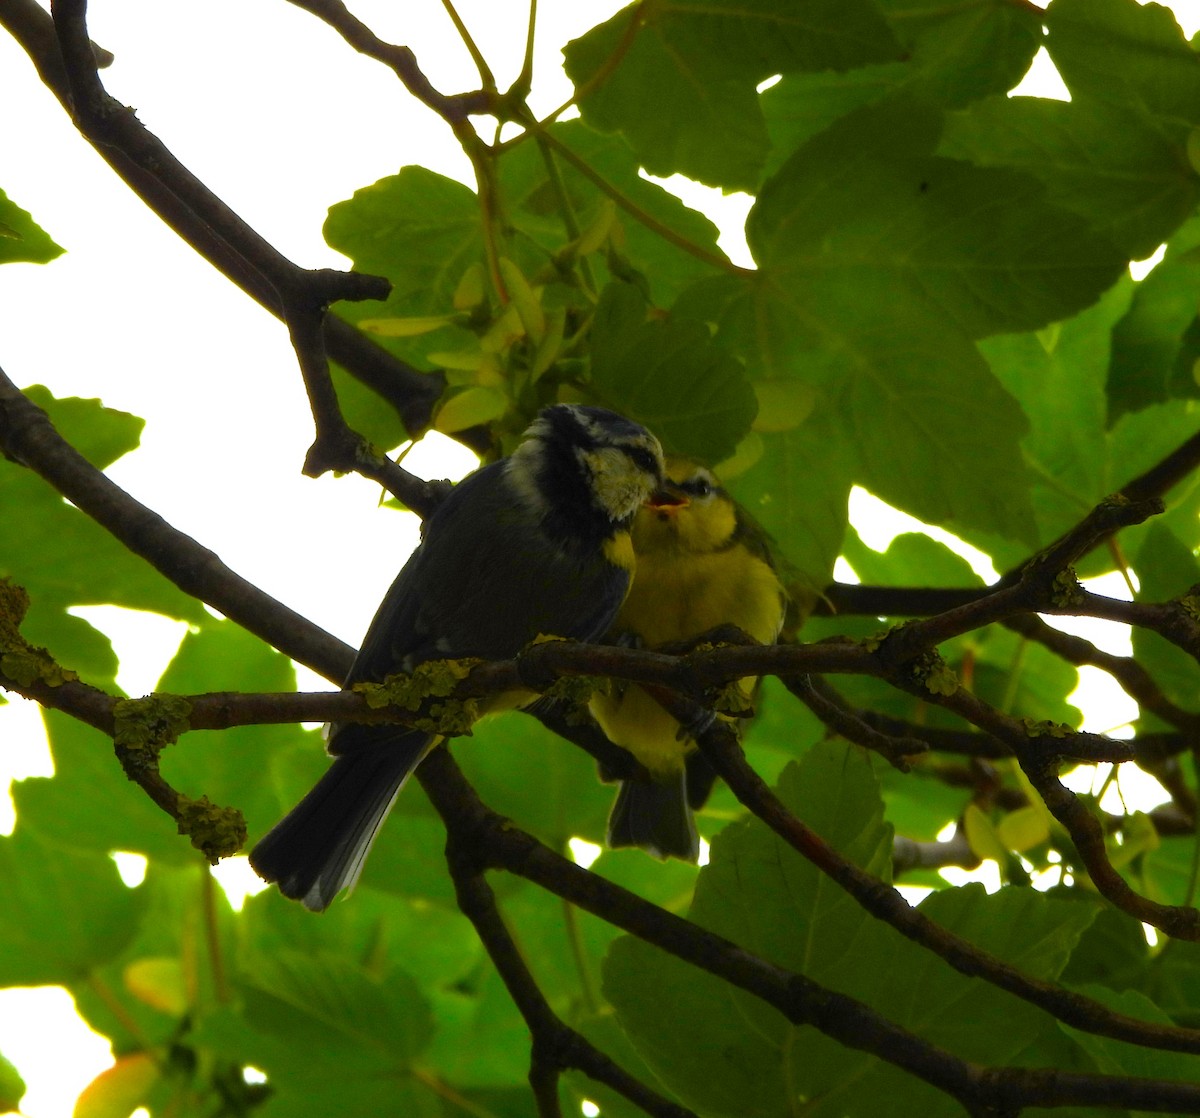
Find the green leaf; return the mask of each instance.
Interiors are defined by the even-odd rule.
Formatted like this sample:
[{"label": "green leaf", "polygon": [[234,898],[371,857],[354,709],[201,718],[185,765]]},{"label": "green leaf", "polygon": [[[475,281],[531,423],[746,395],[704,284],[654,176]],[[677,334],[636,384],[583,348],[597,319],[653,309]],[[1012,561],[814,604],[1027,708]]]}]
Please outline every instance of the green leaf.
[{"label": "green leaf", "polygon": [[471,386],[447,397],[436,413],[434,424],[435,429],[444,433],[454,433],[476,425],[487,424],[496,420],[508,410],[510,403],[509,397],[502,389],[484,386]]},{"label": "green leaf", "polygon": [[[415,305],[407,314],[440,314],[452,307],[453,292],[468,266],[483,256],[477,195],[463,184],[419,166],[406,166],[397,174],[356,191],[352,198],[331,206],[324,230],[328,245],[353,259],[356,270],[388,277],[394,287],[384,306]],[[384,317],[377,300],[361,304],[374,309],[369,317]]]},{"label": "green leaf", "polygon": [[[212,972],[210,951],[215,950],[222,960],[232,958],[237,941],[236,917],[219,887],[209,876],[209,867],[196,854],[188,864],[171,868],[154,859],[148,862],[145,879],[133,892],[138,901],[137,920],[130,925],[128,941],[118,954],[68,986],[79,1012],[93,1029],[112,1039],[115,1051],[144,1051],[177,1040],[182,1022],[193,1020],[227,994],[220,990]],[[150,962],[160,968],[169,961],[184,984],[171,995],[186,1008],[167,1010],[165,1000],[155,1007],[137,992],[137,976]],[[203,934],[208,948],[198,954],[194,937]]]},{"label": "green leaf", "polygon": [[[713,843],[711,863],[701,872],[691,918],[752,951],[834,989],[863,1000],[896,1023],[964,1057],[998,1065],[1011,1060],[1044,1031],[1048,1019],[1032,1007],[991,986],[968,980],[867,914],[756,820],[730,825]],[[640,1055],[687,1106],[714,1115],[772,1115],[791,1112],[801,1100],[812,1115],[956,1114],[958,1104],[871,1056],[841,1047],[813,1030],[793,1028],[774,1010],[641,942],[624,936],[614,943],[605,964],[605,991]],[[1097,906],[1050,900],[1030,890],[1005,890],[991,898],[976,886],[937,893],[924,902],[921,910],[942,925],[1036,977],[1053,978],[1062,968]],[[891,847],[869,762],[858,751],[829,744],[813,751],[786,772],[778,790],[788,807],[843,854],[886,878]]]},{"label": "green leaf", "polygon": [[962,5],[930,5],[921,0],[880,0],[880,6],[906,50],[907,63],[914,72],[906,85],[915,93],[953,107],[992,93],[1002,93],[1015,86],[1027,70],[1042,42],[1041,14],[1031,6],[1014,4],[1006,0],[990,0]]},{"label": "green leaf", "polygon": [[869,584],[900,586],[975,587],[982,586],[982,581],[965,560],[942,543],[922,533],[906,532],[895,537],[882,554],[864,545],[856,532],[851,529],[846,538],[845,557],[861,580]]},{"label": "green leaf", "polygon": [[470,1088],[495,1088],[512,1087],[527,1082],[529,1059],[529,1032],[499,976],[489,964],[469,994],[454,990],[443,990],[433,997],[433,1005],[438,1015],[439,1029],[427,1057],[432,1066],[449,1081]]},{"label": "green leaf", "polygon": [[953,344],[952,334],[939,339],[931,332],[906,335],[906,323],[864,334],[841,405],[842,429],[854,432],[860,463],[855,478],[876,495],[927,523],[992,531],[1029,543],[1036,539],[1025,467],[1017,445],[1028,426],[1014,398],[997,382],[973,347]]},{"label": "green leaf", "polygon": [[[7,575],[26,588],[32,601],[25,634],[34,643],[45,643],[64,667],[76,668],[100,685],[111,683],[115,662],[105,639],[78,619],[67,616],[66,611],[74,605],[113,604],[158,612],[176,618],[197,622],[208,616],[199,602],[179,590],[140,557],[131,553],[102,527],[70,505],[40,477],[10,461],[0,460],[0,507],[21,510],[20,520],[0,536],[0,576]],[[103,468],[137,446],[142,420],[104,407],[96,400],[55,400],[46,389],[36,386],[27,390],[30,399],[46,410],[64,437],[98,468]]]},{"label": "green leaf", "polygon": [[227,1009],[209,1016],[195,1034],[200,1042],[236,1061],[252,1063],[266,1071],[273,1089],[270,1102],[260,1110],[262,1114],[315,1116],[333,1113],[359,1118],[386,1112],[401,1112],[418,1116],[443,1114],[434,1085],[416,1068],[434,1032],[430,1009],[411,979],[398,972],[381,979],[339,956],[281,951],[270,956],[254,956],[238,981],[241,997],[238,1013]]},{"label": "green leaf", "polygon": [[[516,231],[515,246],[531,268],[540,256],[559,254],[572,240],[561,197],[547,169],[547,159],[553,162],[576,228],[587,231],[613,204],[610,196],[564,157],[552,151],[545,156],[532,139],[504,151],[497,164],[498,181]],[[621,137],[598,132],[579,120],[555,123],[547,130],[556,143],[564,146],[632,206],[691,245],[719,258],[724,255],[717,246],[718,229],[708,218],[683,204],[675,195],[640,176],[637,158]],[[712,266],[620,209],[614,218],[617,231],[609,236],[620,243],[620,256],[645,282],[656,306],[669,306],[684,287],[712,271]],[[587,257],[599,280],[614,277],[609,263],[597,252]],[[535,266],[545,275],[544,262]]]},{"label": "green leaf", "polygon": [[763,274],[759,284],[762,299],[783,294],[803,312],[797,335],[819,334],[825,317],[844,318],[857,308],[896,302],[907,312],[918,314],[925,325],[955,326],[969,337],[1037,328],[1075,312],[1095,300],[1123,271],[1127,260],[1079,219],[1046,202],[1041,186],[1026,174],[979,167],[933,155],[941,133],[941,114],[913,98],[900,97],[855,111],[807,143],[764,186],[747,222],[747,239]]},{"label": "green leaf", "polygon": [[969,5],[931,6],[921,0],[883,0],[881,5],[905,49],[905,60],[860,66],[844,71],[825,70],[808,73],[792,72],[762,94],[761,103],[772,147],[766,169],[769,177],[801,146],[840,118],[861,107],[905,92],[950,107],[959,107],[987,95],[1007,92],[1023,76],[1041,42],[1041,21],[1036,10],[1001,0],[983,0]]},{"label": "green leaf", "polygon": [[[453,294],[467,269],[485,260],[478,197],[463,184],[419,166],[406,166],[399,173],[357,190],[351,199],[332,205],[323,230],[329,246],[351,258],[357,271],[388,277],[393,286],[387,301],[339,302],[335,312],[353,323],[369,319],[422,317],[445,314],[453,310]],[[335,381],[342,410],[351,426],[380,447],[396,447],[408,436],[392,407],[380,407],[380,396],[340,370],[335,370]],[[375,339],[384,349],[421,370],[434,367],[425,355],[435,351],[459,349],[474,341],[474,336],[457,326],[449,326],[417,337]]]},{"label": "green leaf", "polygon": [[[278,758],[295,749],[320,755],[322,749],[317,734],[287,723],[278,725],[240,726],[218,731],[189,731],[161,755],[162,775],[178,790],[192,796],[206,795],[215,803],[236,807],[244,813],[250,833],[255,834],[274,824],[288,804],[269,777]],[[227,691],[256,692],[286,692],[296,690],[295,671],[291,660],[233,622],[209,619],[202,629],[187,634],[155,689],[169,694],[188,695]]]},{"label": "green leaf", "polygon": [[749,429],[757,408],[754,393],[739,362],[713,342],[704,324],[689,320],[646,321],[646,305],[640,294],[627,284],[610,284],[602,294],[591,332],[592,368],[590,390],[599,401],[638,418],[657,433],[667,451],[711,464],[729,456]]},{"label": "green leaf", "polygon": [[434,1031],[428,1007],[412,979],[398,971],[379,981],[353,962],[337,956],[281,951],[257,958],[241,980],[247,1022],[272,1038],[273,1045],[290,1050],[284,1062],[294,1072],[318,1076],[334,1067],[363,1074],[395,1073],[405,1071],[430,1042]]},{"label": "green leaf", "polygon": [[131,851],[178,865],[193,863],[196,854],[187,841],[179,837],[173,820],[149,800],[147,795],[125,777],[113,753],[112,741],[102,733],[56,710],[43,712],[56,772],[54,778],[30,778],[13,786],[13,797],[20,822],[47,839],[67,844],[79,851],[104,855],[113,850]]},{"label": "green leaf", "polygon": [[993,626],[978,634],[972,634],[965,643],[974,661],[975,691],[978,697],[1000,709],[1010,709],[1032,719],[1059,722],[1078,727],[1083,719],[1081,711],[1066,701],[1079,682],[1078,670],[1039,644],[1002,627]]},{"label": "green leaf", "polygon": [[577,86],[583,118],[602,131],[622,131],[641,163],[653,174],[667,176],[679,171],[698,181],[728,189],[749,189],[756,183],[768,146],[755,86],[767,77],[796,70],[844,69],[898,57],[898,45],[876,9],[861,0],[805,0],[799,3],[776,0],[743,0],[719,9],[689,0],[678,3],[628,8],[565,47],[566,71]]},{"label": "green leaf", "polygon": [[1046,202],[1077,214],[1134,260],[1148,256],[1190,216],[1200,198],[1200,178],[1183,156],[1191,126],[1178,120],[1155,115],[1136,102],[1117,102],[1082,96],[1070,102],[1025,97],[988,99],[964,113],[950,115],[940,153],[987,167],[1007,167],[1030,175],[1046,186]]},{"label": "green leaf", "polygon": [[[1200,580],[1200,565],[1191,551],[1166,526],[1155,524],[1150,527],[1139,550],[1132,560],[1139,579],[1138,601],[1163,601],[1183,594]],[[1134,656],[1146,668],[1167,697],[1187,709],[1197,710],[1197,683],[1200,678],[1195,660],[1180,648],[1155,632],[1140,626],[1133,629],[1132,637]]]},{"label": "green leaf", "polygon": [[363,884],[391,894],[412,898],[422,898],[446,905],[453,905],[455,901],[454,888],[446,868],[445,855],[446,832],[439,819],[432,815],[432,810],[423,794],[409,784],[390,814],[373,847],[361,880]]},{"label": "green leaf", "polygon": [[392,895],[362,885],[354,890],[349,900],[332,905],[318,921],[301,906],[284,898],[273,888],[247,900],[241,922],[246,949],[267,957],[283,950],[314,954],[324,951],[338,954],[377,977],[399,968],[413,978],[425,994],[458,984],[479,965],[484,952],[468,920],[458,911],[422,900]]},{"label": "green leaf", "polygon": [[121,883],[115,864],[107,856],[62,847],[20,825],[11,837],[0,838],[0,880],[5,881],[6,903],[0,907],[0,986],[26,986],[66,984],[84,976],[119,953],[135,932],[142,898]]},{"label": "green leaf", "polygon": [[1061,978],[1065,984],[1076,988],[1088,983],[1101,983],[1113,989],[1122,989],[1138,985],[1151,956],[1142,924],[1112,906],[1101,909],[1092,925],[1082,935]]},{"label": "green leaf", "polygon": [[30,214],[11,201],[4,192],[0,189],[0,263],[21,262],[44,264],[54,259],[65,251],[50,238],[33,220]]},{"label": "green leaf", "polygon": [[1196,377],[1196,363],[1200,355],[1200,323],[1197,318],[1197,307],[1200,303],[1200,218],[1193,218],[1170,239],[1164,259],[1137,286],[1129,309],[1114,330],[1108,386],[1110,416],[1114,419],[1129,411],[1136,411],[1154,403],[1181,396],[1193,398],[1200,394]]},{"label": "green leaf", "polygon": [[761,437],[762,454],[752,466],[726,482],[733,495],[767,531],[786,560],[785,577],[798,601],[807,593],[818,593],[829,584],[848,522],[848,499],[853,480],[853,450],[846,445],[828,409],[811,416],[798,429]]},{"label": "green leaf", "polygon": [[1128,305],[1131,283],[1127,280],[1113,288],[1094,306],[1053,329],[1036,334],[1003,335],[981,342],[980,349],[998,380],[1020,402],[1029,422],[1029,431],[1021,440],[1022,453],[1034,479],[1032,494],[1040,544],[1047,544],[1085,516],[1100,500],[1130,478],[1127,461],[1116,453],[1108,438],[1104,385],[1113,327]]},{"label": "green leaf", "polygon": [[513,712],[490,717],[478,725],[471,736],[454,742],[453,753],[486,803],[563,854],[570,838],[578,836],[599,844],[602,840],[611,792],[598,783],[594,763],[578,749],[545,729],[530,715]]},{"label": "green leaf", "polygon": [[[56,774],[52,779],[34,778],[15,786],[14,797],[21,820],[41,833],[72,846],[104,853],[116,849],[140,853],[178,865],[192,863],[197,855],[188,842],[179,836],[174,821],[127,779],[112,752],[112,742],[98,731],[54,710],[45,714]],[[321,771],[323,752],[316,734],[286,724],[274,726],[244,726],[221,731],[191,731],[162,753],[162,773],[179,791],[243,810],[252,835],[264,833],[300,795],[290,798],[295,785],[280,786],[279,767],[298,754],[310,762],[311,783]],[[187,635],[159,684],[159,690],[185,695],[217,691],[293,691],[296,681],[291,661],[232,622],[209,620],[202,630]]]},{"label": "green leaf", "polygon": [[[654,1080],[649,1068],[643,1063],[612,1013],[608,1010],[582,1015],[571,1024],[588,1040],[628,1072],[651,1084],[662,1093],[662,1085]],[[585,1100],[597,1105],[605,1118],[644,1118],[645,1111],[602,1083],[577,1071],[569,1071],[564,1077],[565,1084],[576,1107],[581,1109]]]},{"label": "green leaf", "polygon": [[1053,0],[1046,12],[1047,49],[1073,96],[1089,96],[1122,104],[1138,104],[1154,114],[1200,123],[1200,57],[1189,46],[1170,9],[1157,4],[1139,4],[1132,0]]},{"label": "green leaf", "polygon": [[[1140,869],[1145,896],[1158,903],[1176,905],[1190,905],[1195,903],[1197,886],[1197,854],[1196,837],[1165,837],[1156,849],[1147,852],[1141,859]],[[1164,1006],[1173,1004],[1182,1007],[1180,999],[1161,1000]],[[1197,960],[1193,957],[1188,965],[1196,968]],[[1190,1022],[1196,1025],[1196,1016]]]},{"label": "green leaf", "polygon": [[[1195,1029],[1200,1023],[1200,1012],[1196,1011],[1200,1003],[1200,950],[1194,942],[1172,941],[1167,949],[1156,953],[1150,958],[1141,977],[1132,979],[1128,984],[1140,990],[1153,1000],[1156,1006],[1170,1015],[1174,1023]],[[1194,840],[1169,839],[1164,842],[1164,847],[1174,846],[1187,862],[1191,863],[1194,852]],[[1113,986],[1118,984],[1105,975],[1106,984]],[[1185,893],[1181,890],[1170,895],[1182,898]]]},{"label": "green leaf", "polygon": [[[1084,1032],[1059,1025],[1091,1058],[1101,1074],[1156,1079],[1194,1081],[1200,1080],[1200,1060],[1195,1056],[1125,1043],[1092,1033]],[[1152,1024],[1172,1025],[1171,1018],[1142,993],[1132,990],[1117,992],[1102,986],[1089,986],[1080,991],[1107,1007],[1111,1012],[1124,1014]]]}]

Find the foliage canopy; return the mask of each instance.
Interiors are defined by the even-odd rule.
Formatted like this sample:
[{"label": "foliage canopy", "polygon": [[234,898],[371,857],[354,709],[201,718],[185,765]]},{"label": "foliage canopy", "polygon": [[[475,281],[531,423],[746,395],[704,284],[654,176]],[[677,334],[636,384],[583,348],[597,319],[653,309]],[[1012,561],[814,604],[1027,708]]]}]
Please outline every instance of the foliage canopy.
[{"label": "foliage canopy", "polygon": [[[1200,465],[1200,56],[1163,7],[1126,0],[983,0],[934,8],[908,0],[640,0],[564,47],[578,118],[528,110],[529,67],[504,91],[481,64],[479,89],[445,96],[425,82],[414,55],[378,41],[335,0],[292,0],[394,74],[454,131],[476,170],[476,189],[413,165],[331,204],[324,234],[357,274],[303,272],[236,220],[99,84],[80,0],[59,0],[53,18],[19,0],[0,0],[0,20],[121,176],[186,239],[289,327],[318,430],[306,470],[360,470],[421,512],[438,497],[382,454],[436,428],[491,456],[506,451],[541,405],[564,398],[608,405],[651,426],[670,450],[712,464],[775,540],[806,622],[798,645],[756,651],[767,683],[743,753],[717,727],[700,745],[726,779],[699,820],[712,850],[704,869],[608,851],[586,872],[569,861],[571,839],[601,843],[610,796],[585,754],[526,715],[503,715],[431,757],[398,804],[355,894],[318,919],[269,890],[232,911],[192,843],[214,858],[263,833],[323,771],[319,739],[299,724],[337,715],[329,697],[290,701],[296,659],[339,681],[350,650],[254,589],[105,481],[99,471],[138,447],[138,418],[0,378],[0,686],[42,702],[57,774],[15,786],[18,827],[0,842],[0,985],[63,984],[119,1057],[82,1097],[77,1114],[342,1115],[553,1115],[593,1101],[604,1115],[984,1115],[1056,1106],[1070,1113],[1200,1112],[1200,916],[1196,903]],[[121,705],[111,644],[69,609],[97,602],[157,612],[193,626],[157,688],[176,699]],[[847,523],[853,485],[982,549],[1004,575],[989,588],[945,544],[911,533],[874,552]],[[639,171],[752,194],[746,233],[754,267],[730,263],[711,224]],[[1100,666],[1141,705],[1130,741],[1083,733],[1070,697],[1081,664]],[[1146,814],[1069,792],[1059,778],[1094,761],[1139,767],[1160,779],[1170,799]],[[60,248],[17,203],[0,194],[0,260],[51,264]],[[1116,656],[1046,624],[1057,613],[1133,624],[1132,655]],[[1044,45],[1071,92],[1070,102],[1007,96]],[[720,648],[686,657],[689,696],[746,673]],[[995,859],[1004,888],[949,887],[938,868]],[[538,648],[548,678],[589,672],[589,649]],[[1098,597],[1075,577],[1123,572],[1134,601]],[[109,855],[121,849],[149,859],[144,884],[126,889]],[[24,1087],[0,1056],[0,1105],[16,1106]],[[890,888],[894,880],[935,890],[914,912]],[[1165,257],[1139,282],[1127,268],[1165,243]],[[842,555],[863,584],[833,581]]]}]

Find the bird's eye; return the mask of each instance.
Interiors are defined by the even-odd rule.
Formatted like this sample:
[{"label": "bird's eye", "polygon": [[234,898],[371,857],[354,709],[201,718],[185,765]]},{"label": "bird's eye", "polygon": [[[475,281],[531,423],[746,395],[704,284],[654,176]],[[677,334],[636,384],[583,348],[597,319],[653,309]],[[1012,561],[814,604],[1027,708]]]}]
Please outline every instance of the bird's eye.
[{"label": "bird's eye", "polygon": [[657,458],[649,449],[633,446],[627,446],[623,448],[632,462],[646,473],[656,477],[660,475],[660,468]]},{"label": "bird's eye", "polygon": [[693,498],[705,498],[712,495],[715,491],[716,487],[712,478],[705,473],[699,473],[688,479],[682,486]]}]

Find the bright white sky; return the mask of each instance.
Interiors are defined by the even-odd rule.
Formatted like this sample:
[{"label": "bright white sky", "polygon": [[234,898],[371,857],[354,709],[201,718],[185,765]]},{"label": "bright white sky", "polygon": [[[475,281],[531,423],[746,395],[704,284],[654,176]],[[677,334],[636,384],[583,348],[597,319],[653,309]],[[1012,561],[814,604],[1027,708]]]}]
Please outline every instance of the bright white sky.
[{"label": "bright white sky", "polygon": [[[304,394],[284,329],[199,258],[151,215],[79,136],[11,39],[0,38],[0,152],[0,186],[69,251],[49,266],[11,265],[0,268],[0,364],[17,384],[45,383],[58,396],[96,397],[148,420],[141,449],[109,471],[118,483],[219,554],[235,570],[348,642],[357,643],[390,580],[417,539],[414,518],[378,512],[379,489],[359,478],[309,480],[299,473],[312,430]],[[408,97],[388,70],[355,54],[324,23],[284,2],[248,4],[241,0],[92,0],[91,35],[118,58],[103,80],[196,174],[281,251],[307,267],[345,264],[320,238],[327,207],[407,163],[419,163],[471,183],[468,163],[442,123]],[[106,1042],[88,1037],[62,990],[0,992],[0,1050],[17,1064],[30,1086],[22,1112],[29,1118],[67,1118],[79,1090],[111,1060]],[[353,10],[384,39],[412,45],[426,74],[447,93],[475,87],[469,59],[439,0],[356,0]],[[621,7],[619,0],[545,0],[540,9],[533,106],[542,113],[565,101],[571,89],[560,68],[559,47]],[[98,610],[87,615],[116,642],[125,690],[136,695],[151,689],[181,636],[181,627],[153,617]],[[504,87],[519,67],[525,32],[523,5],[459,0],[458,9]],[[16,702],[0,711],[0,782],[50,770],[35,709]],[[722,247],[739,257],[745,203],[700,190],[686,197],[730,229]],[[473,463],[453,446],[446,454],[412,455],[406,465],[427,476],[458,476]],[[1190,35],[1200,26],[1200,0],[1177,0],[1174,6]],[[0,832],[13,823],[0,795]]]}]

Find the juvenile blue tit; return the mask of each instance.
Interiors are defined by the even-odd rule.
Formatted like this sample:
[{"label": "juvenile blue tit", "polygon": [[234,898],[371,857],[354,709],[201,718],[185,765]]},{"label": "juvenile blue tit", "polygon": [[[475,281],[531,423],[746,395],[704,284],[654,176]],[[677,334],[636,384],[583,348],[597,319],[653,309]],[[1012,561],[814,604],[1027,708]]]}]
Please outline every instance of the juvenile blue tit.
[{"label": "juvenile blue tit", "polygon": [[[664,479],[660,443],[642,427],[602,408],[560,404],[543,409],[511,456],[474,472],[456,487],[426,522],[423,539],[392,585],[369,628],[344,685],[409,671],[427,660],[470,657],[509,659],[541,634],[594,641],[608,630],[630,586],[634,562],[629,527],[637,510]],[[250,863],[264,880],[278,882],[281,892],[314,910],[324,910],[340,890],[355,883],[377,832],[406,779],[441,738],[398,725],[333,724],[327,750],[336,760],[314,788],[251,852]],[[517,695],[491,705],[494,710],[529,697]]]},{"label": "juvenile blue tit", "polygon": [[[684,642],[724,625],[735,625],[761,643],[774,643],[783,625],[787,598],[763,533],[725,491],[708,470],[685,460],[668,460],[668,484],[637,513],[632,532],[638,574],[607,638],[652,648]],[[608,847],[637,846],[660,858],[675,857],[694,862],[699,856],[699,840],[692,809],[702,804],[716,777],[679,723],[638,686],[629,686],[594,695],[589,709],[611,741],[629,750],[652,775],[653,780],[622,780],[608,821]],[[758,681],[746,678],[737,684],[748,703]]]}]

